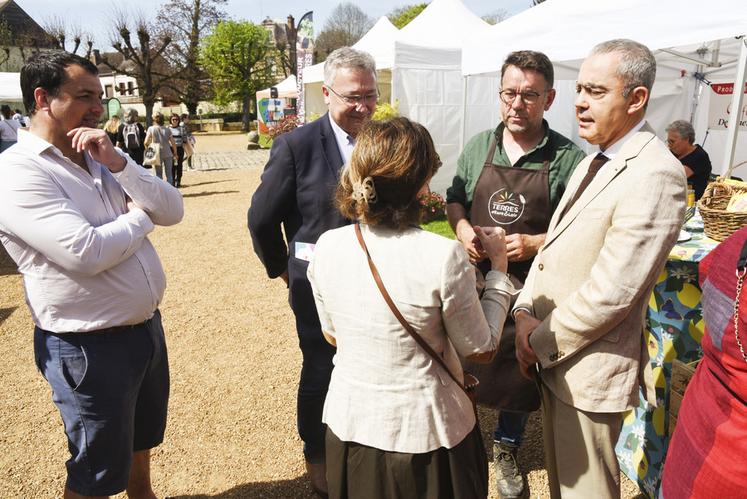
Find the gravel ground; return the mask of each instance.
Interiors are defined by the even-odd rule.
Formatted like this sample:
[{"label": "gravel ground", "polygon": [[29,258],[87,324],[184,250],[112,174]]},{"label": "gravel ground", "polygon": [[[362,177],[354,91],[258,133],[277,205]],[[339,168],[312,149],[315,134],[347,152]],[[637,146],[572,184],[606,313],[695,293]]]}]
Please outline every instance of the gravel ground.
[{"label": "gravel ground", "polygon": [[[168,341],[172,381],[168,427],[165,442],[153,452],[153,481],[158,497],[189,498],[313,498],[305,479],[300,440],[295,429],[295,399],[300,359],[286,288],[278,281],[269,281],[252,251],[246,225],[246,208],[259,180],[260,167],[240,170],[185,171],[183,192],[186,210],[184,221],[175,227],[159,228],[151,235],[168,276],[168,288],[161,308]],[[24,300],[21,279],[9,258],[0,250],[0,357],[7,361],[0,377],[0,423],[4,429],[0,437],[0,498],[59,498],[64,484],[67,451],[61,422],[46,383],[33,367],[32,322]],[[540,418],[532,415],[519,460],[527,475],[531,497],[549,497],[543,468]],[[496,415],[482,408],[480,417],[488,455],[492,461],[492,430]],[[637,487],[624,478],[623,497],[636,497]]]}]

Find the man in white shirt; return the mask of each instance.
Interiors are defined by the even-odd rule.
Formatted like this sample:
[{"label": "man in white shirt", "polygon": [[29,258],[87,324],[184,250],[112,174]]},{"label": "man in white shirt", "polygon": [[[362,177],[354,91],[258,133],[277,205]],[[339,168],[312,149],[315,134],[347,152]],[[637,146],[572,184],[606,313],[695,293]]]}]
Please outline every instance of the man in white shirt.
[{"label": "man in white shirt", "polygon": [[95,65],[78,56],[63,52],[39,54],[21,70],[21,84],[25,106],[34,119],[29,131],[20,130],[17,146],[4,154],[0,170],[0,240],[23,274],[26,297],[35,325],[34,344],[36,364],[53,389],[53,399],[63,419],[71,456],[68,462],[64,498],[109,496],[127,490],[129,497],[155,498],[150,481],[150,449],[161,443],[165,429],[169,387],[168,363],[159,307],[165,288],[165,276],[157,255],[147,236],[157,225],[174,225],[183,217],[183,202],[178,190],[151,175],[112,145],[105,132],[96,128],[102,110],[102,90]]},{"label": "man in white shirt", "polygon": [[648,402],[657,405],[644,330],[645,311],[656,279],[677,237],[684,216],[686,186],[683,168],[645,122],[645,114],[656,72],[656,61],[647,47],[630,40],[613,40],[597,45],[582,65],[577,79],[576,111],[580,136],[600,149],[579,163],[552,218],[543,247],[538,252],[515,306],[517,359],[525,374],[540,365],[545,459],[552,497],[619,498],[619,467],[615,453],[624,413],[639,404],[639,385],[643,385]]}]

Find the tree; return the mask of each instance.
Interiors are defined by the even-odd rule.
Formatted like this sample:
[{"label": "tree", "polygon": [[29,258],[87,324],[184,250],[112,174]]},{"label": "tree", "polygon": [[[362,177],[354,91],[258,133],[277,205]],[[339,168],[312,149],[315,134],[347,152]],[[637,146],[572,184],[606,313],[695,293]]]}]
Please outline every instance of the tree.
[{"label": "tree", "polygon": [[401,29],[405,26],[421,13],[427,6],[426,2],[421,4],[407,5],[396,9],[390,12],[387,16],[392,23],[399,29]]},{"label": "tree", "polygon": [[89,33],[84,33],[80,26],[68,24],[65,19],[59,16],[55,16],[48,19],[43,22],[43,28],[51,37],[58,49],[66,51],[73,54],[77,54],[79,49],[85,50],[80,55],[86,58],[90,57],[93,47],[93,36]]},{"label": "tree", "polygon": [[[127,15],[120,11],[115,14],[111,44],[124,61],[118,65],[108,58],[103,58],[102,63],[119,73],[136,78],[138,82],[139,93],[146,110],[146,125],[150,126],[152,122],[153,107],[158,98],[159,93],[166,87],[173,78],[173,70],[164,59],[163,54],[172,41],[169,35],[158,36],[154,41],[149,33],[156,31],[155,27],[148,23],[142,15],[131,22]],[[130,23],[134,26],[137,42],[133,43]]]},{"label": "tree", "polygon": [[249,115],[256,92],[272,82],[272,67],[276,57],[275,48],[271,41],[269,32],[263,27],[247,21],[221,21],[216,26],[212,34],[204,38],[201,50],[201,61],[211,78],[216,102],[223,105],[237,101],[242,102],[243,130],[249,130]]},{"label": "tree", "polygon": [[373,24],[373,20],[354,4],[348,2],[339,4],[332,12],[326,22],[322,31],[317,38],[315,47],[318,61],[324,60],[329,53],[338,48],[345,46],[351,46],[355,43],[370,29]]},{"label": "tree", "polygon": [[207,76],[199,61],[200,49],[200,35],[211,31],[226,14],[221,8],[228,0],[167,0],[156,16],[159,20],[159,29],[162,37],[171,37],[171,43],[164,52],[164,57],[174,70],[173,77],[168,85],[186,106],[190,115],[196,114],[199,101],[203,99],[208,91]]},{"label": "tree", "polygon": [[499,9],[483,16],[482,17],[483,20],[492,25],[494,25],[510,17],[510,14],[504,9]]}]

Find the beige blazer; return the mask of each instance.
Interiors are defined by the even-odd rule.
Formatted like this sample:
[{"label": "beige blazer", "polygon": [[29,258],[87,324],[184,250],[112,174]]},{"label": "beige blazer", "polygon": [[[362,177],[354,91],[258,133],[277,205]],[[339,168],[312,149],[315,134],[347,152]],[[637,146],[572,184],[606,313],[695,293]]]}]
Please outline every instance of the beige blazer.
[{"label": "beige blazer", "polygon": [[530,336],[530,343],[540,360],[542,380],[560,400],[579,409],[594,412],[620,412],[638,405],[639,384],[645,387],[648,401],[655,404],[650,364],[643,334],[646,309],[653,286],[679,233],[686,205],[686,178],[682,166],[647,124],[626,142],[616,157],[606,165],[559,223],[558,218],[584,176],[594,155],[585,158],[576,169],[550,223],[545,243],[534,260],[524,288],[518,298],[515,307],[528,307],[542,322]]}]

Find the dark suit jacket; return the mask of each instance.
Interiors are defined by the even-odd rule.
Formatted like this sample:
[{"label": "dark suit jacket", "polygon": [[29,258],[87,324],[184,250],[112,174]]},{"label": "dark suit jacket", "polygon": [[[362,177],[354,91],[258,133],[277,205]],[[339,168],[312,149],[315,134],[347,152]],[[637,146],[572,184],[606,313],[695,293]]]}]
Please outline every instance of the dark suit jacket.
[{"label": "dark suit jacket", "polygon": [[253,196],[248,215],[248,225],[256,253],[264,265],[269,277],[276,278],[288,269],[291,292],[291,304],[298,319],[300,306],[316,313],[306,275],[308,263],[295,257],[295,242],[315,244],[322,232],[350,223],[334,208],[334,195],[343,161],[327,113],[318,120],[277,137],[274,141],[269,160],[262,175],[260,185]]}]

